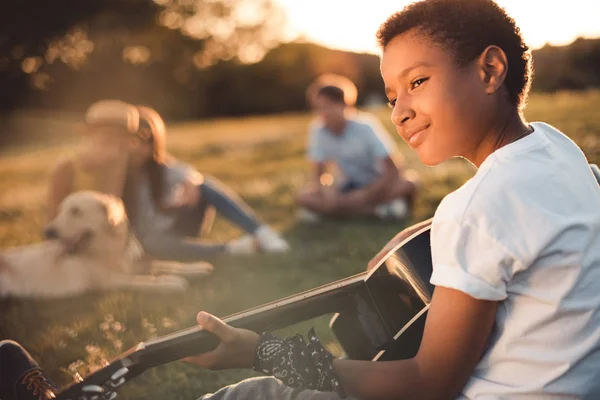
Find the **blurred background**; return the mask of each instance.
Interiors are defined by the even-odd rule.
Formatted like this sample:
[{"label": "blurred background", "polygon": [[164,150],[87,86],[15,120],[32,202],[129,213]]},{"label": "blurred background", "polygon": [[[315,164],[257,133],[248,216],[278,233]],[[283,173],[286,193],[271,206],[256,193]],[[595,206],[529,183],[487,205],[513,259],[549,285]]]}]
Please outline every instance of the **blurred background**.
[{"label": "blurred background", "polygon": [[[388,15],[402,7],[407,1],[374,0],[367,3],[350,3],[340,0],[111,0],[98,1],[68,0],[24,0],[4,2],[0,18],[0,113],[23,109],[81,111],[98,98],[118,98],[126,101],[151,105],[168,119],[193,119],[209,117],[275,113],[305,109],[304,89],[314,77],[324,72],[335,72],[349,77],[358,85],[360,104],[381,102],[383,98],[374,33],[379,25]],[[530,46],[535,49],[536,73],[533,90],[539,92],[580,89],[600,86],[598,71],[600,60],[600,26],[597,21],[600,5],[595,0],[579,0],[548,2],[541,0],[499,0],[500,4],[515,18]]]},{"label": "blurred background", "polygon": [[[358,106],[378,116],[392,134],[394,130],[386,108],[374,35],[379,24],[408,1],[284,0],[16,0],[3,2],[0,9],[0,248],[41,241],[49,171],[60,156],[74,152],[72,125],[82,120],[84,110],[94,101],[111,98],[154,107],[168,120],[168,151],[204,173],[218,176],[243,197],[265,220],[283,232],[295,251],[285,255],[258,255],[219,263],[211,279],[195,283],[185,295],[155,295],[128,292],[92,293],[73,300],[0,300],[0,337],[21,341],[61,385],[70,383],[74,372],[86,374],[140,341],[192,325],[199,308],[222,316],[364,271],[367,261],[405,224],[367,221],[325,222],[316,226],[302,225],[295,218],[294,195],[302,185],[309,167],[305,157],[307,128],[311,118],[305,99],[305,87],[321,73],[336,73],[352,79],[358,87]],[[528,44],[534,49],[535,77],[526,117],[555,125],[578,143],[591,162],[600,162],[600,5],[597,0],[546,1],[542,0],[498,0],[521,28]],[[125,388],[122,398],[191,399],[253,373],[231,371],[215,373],[176,363],[150,371]],[[408,165],[421,173],[422,188],[411,223],[430,217],[441,199],[473,175],[474,169],[463,160],[452,160],[434,168],[423,167],[409,148],[393,135]],[[212,233],[215,239],[231,238],[241,233],[218,221]],[[314,324],[335,354],[336,348],[325,318]],[[289,329],[286,333],[303,332],[313,323]]]}]

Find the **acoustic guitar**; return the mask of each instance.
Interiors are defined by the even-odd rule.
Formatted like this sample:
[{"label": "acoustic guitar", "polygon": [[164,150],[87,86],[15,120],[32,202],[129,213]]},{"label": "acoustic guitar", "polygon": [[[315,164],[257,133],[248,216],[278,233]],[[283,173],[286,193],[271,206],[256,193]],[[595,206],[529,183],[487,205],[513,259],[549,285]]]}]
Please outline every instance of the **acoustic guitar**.
[{"label": "acoustic guitar", "polygon": [[[429,282],[432,270],[429,234],[429,228],[424,228],[407,239],[387,254],[374,269],[344,279],[223,318],[229,325],[258,332],[271,331],[320,316],[334,314],[330,326],[349,359],[381,361],[409,358],[415,355],[419,347],[423,331],[425,318],[434,288]],[[120,387],[150,368],[214,349],[218,343],[217,337],[197,326],[140,343],[104,367],[55,394],[57,400],[110,400],[115,398]]]}]

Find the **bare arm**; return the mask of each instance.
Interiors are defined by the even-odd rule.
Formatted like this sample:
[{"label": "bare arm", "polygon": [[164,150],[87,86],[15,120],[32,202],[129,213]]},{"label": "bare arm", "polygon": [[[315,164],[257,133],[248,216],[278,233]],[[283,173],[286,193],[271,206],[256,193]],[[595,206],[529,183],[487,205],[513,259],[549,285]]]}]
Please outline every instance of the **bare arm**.
[{"label": "bare arm", "polygon": [[334,367],[343,387],[348,394],[365,400],[386,399],[454,399],[460,393],[481,357],[486,343],[493,327],[498,302],[478,300],[462,292],[442,287],[436,287],[428,314],[423,339],[418,353],[414,359],[386,362],[378,362],[339,360],[334,361]]},{"label": "bare arm", "polygon": [[73,189],[74,169],[72,159],[65,159],[59,161],[54,168],[51,175],[48,192],[47,215],[46,214],[47,221],[53,220],[58,213],[58,208],[63,199],[71,193]]},{"label": "bare arm", "polygon": [[[442,287],[437,287],[432,298],[420,349],[414,358],[406,360],[379,362],[344,360],[334,360],[334,368],[342,386],[347,394],[364,400],[403,399],[454,399],[460,392],[473,372],[484,351],[485,345],[492,331],[498,302],[478,300],[462,292]],[[217,318],[200,312],[198,320],[201,326],[221,338],[221,343],[211,352],[188,358],[188,362],[212,369],[239,368],[251,368],[253,361],[253,356],[259,337],[256,333],[242,329],[233,328]]]}]

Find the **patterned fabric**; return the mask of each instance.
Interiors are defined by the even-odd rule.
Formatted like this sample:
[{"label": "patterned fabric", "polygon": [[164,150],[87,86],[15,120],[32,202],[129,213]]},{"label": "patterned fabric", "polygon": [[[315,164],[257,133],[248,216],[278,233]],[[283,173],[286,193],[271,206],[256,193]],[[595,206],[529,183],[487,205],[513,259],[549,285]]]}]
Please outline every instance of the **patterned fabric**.
[{"label": "patterned fabric", "polygon": [[300,334],[282,340],[268,332],[262,334],[255,353],[254,370],[265,374],[272,375],[288,386],[295,388],[310,389],[325,392],[329,391],[338,393],[339,397],[346,398],[345,394],[339,383],[333,368],[333,355],[325,349],[311,327],[308,333],[308,344]]}]

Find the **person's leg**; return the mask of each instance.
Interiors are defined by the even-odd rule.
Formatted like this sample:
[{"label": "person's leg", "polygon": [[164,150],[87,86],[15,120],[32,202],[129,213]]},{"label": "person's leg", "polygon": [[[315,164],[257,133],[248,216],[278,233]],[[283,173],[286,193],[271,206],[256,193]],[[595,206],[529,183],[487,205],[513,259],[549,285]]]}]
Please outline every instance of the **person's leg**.
[{"label": "person's leg", "polygon": [[213,227],[216,215],[216,210],[214,206],[207,204],[202,222],[200,225],[199,236],[204,237],[208,236]]},{"label": "person's leg", "polygon": [[355,217],[374,216],[375,207],[374,204],[368,202],[364,199],[364,195],[359,192],[359,190],[354,191],[343,194],[337,199],[334,210],[332,211],[332,215],[343,217],[350,217],[357,216]]},{"label": "person's leg", "polygon": [[[416,191],[416,186],[414,182],[403,178],[399,176],[392,184],[384,188],[377,198],[367,201],[361,192],[361,188],[354,185],[345,185],[336,190],[332,188],[307,188],[297,196],[297,203],[302,207],[316,213],[333,217],[372,216],[384,217],[388,216],[396,218],[405,217],[411,209]],[[380,211],[383,207],[385,212]]]},{"label": "person's leg", "polygon": [[204,182],[198,186],[201,191],[201,198],[206,200],[207,204],[213,206],[217,212],[234,224],[238,226],[248,233],[253,234],[262,224],[259,218],[247,203],[229,187],[214,177],[205,177]]},{"label": "person's leg", "polygon": [[155,259],[184,262],[191,262],[209,259],[217,256],[226,252],[227,245],[223,243],[212,243],[205,241],[192,240],[171,232],[160,232],[149,234],[139,238],[145,252]]},{"label": "person's leg", "polygon": [[295,199],[298,205],[308,210],[321,215],[332,215],[335,210],[335,199],[337,196],[337,189],[326,187],[318,187],[310,186],[301,190]]},{"label": "person's leg", "polygon": [[341,215],[374,215],[380,218],[385,218],[402,219],[407,217],[410,213],[412,209],[417,190],[417,185],[418,175],[413,171],[407,171],[398,175],[396,179],[381,189],[381,191],[374,196],[370,193],[370,198],[367,202],[361,192],[362,188],[353,186],[341,192],[343,195],[336,203],[335,212]]},{"label": "person's leg", "polygon": [[[198,400],[295,400],[342,400],[339,396],[332,392],[321,392],[310,390],[293,389],[285,385],[280,381],[273,377],[261,377],[259,378],[253,378],[245,380],[233,385],[225,387],[213,394],[208,394],[203,396]],[[347,396],[346,400],[354,400]]]},{"label": "person's leg", "polygon": [[388,188],[376,204],[374,204],[375,208],[375,215],[384,219],[404,219],[412,213],[414,206],[415,200],[418,190],[419,177],[417,172],[413,170],[408,170],[398,175],[398,177]]},{"label": "person's leg", "polygon": [[336,217],[365,216],[373,215],[374,211],[374,205],[367,203],[364,198],[360,195],[360,186],[351,181],[349,181],[338,187],[308,187],[299,193],[297,200],[299,205],[311,211],[321,215]]},{"label": "person's leg", "polygon": [[249,205],[242,200],[232,189],[214,177],[205,176],[203,182],[196,187],[200,191],[199,202],[195,207],[184,207],[177,211],[177,217],[173,227],[173,231],[182,236],[202,236],[208,233],[211,228],[215,216],[215,212],[219,212],[222,216],[248,233],[254,233],[262,224],[259,219]]},{"label": "person's leg", "polygon": [[199,201],[197,205],[193,207],[183,207],[177,210],[175,222],[170,230],[180,236],[184,236],[195,237],[199,235],[201,236],[209,230],[214,220],[214,208],[202,195],[201,185],[197,188],[200,192]]},{"label": "person's leg", "polygon": [[411,170],[407,170],[404,174],[400,174],[394,182],[384,194],[380,203],[384,203],[392,201],[396,199],[405,199],[411,208],[412,208],[417,192],[419,179],[417,171]]},{"label": "person's leg", "polygon": [[253,253],[259,250],[276,253],[287,252],[290,248],[288,244],[280,235],[267,225],[262,223],[258,217],[248,204],[243,201],[233,190],[215,178],[206,176],[204,182],[199,186],[201,190],[201,197],[221,215],[222,215],[231,222],[246,231],[248,235],[228,243],[228,251],[232,253]]}]

